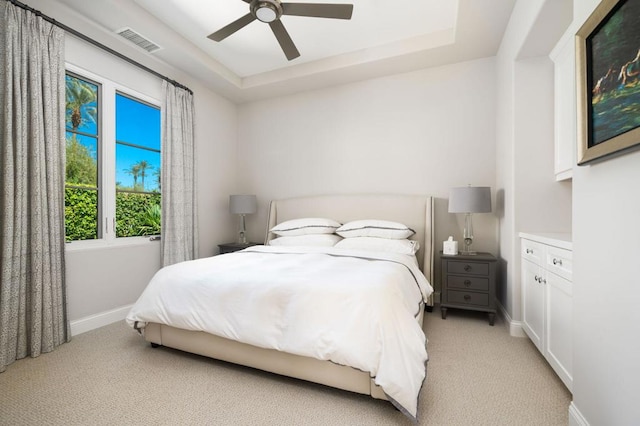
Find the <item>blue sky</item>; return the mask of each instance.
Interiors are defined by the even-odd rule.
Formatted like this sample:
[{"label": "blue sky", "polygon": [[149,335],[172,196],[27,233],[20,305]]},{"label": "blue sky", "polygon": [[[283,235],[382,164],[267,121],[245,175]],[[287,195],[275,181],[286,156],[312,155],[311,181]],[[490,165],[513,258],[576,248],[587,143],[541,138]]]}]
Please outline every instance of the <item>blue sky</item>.
[{"label": "blue sky", "polygon": [[[159,150],[161,142],[160,135],[160,110],[141,102],[132,99],[120,94],[116,94],[116,140],[154,149]],[[158,190],[156,172],[160,171],[160,153],[116,143],[116,181],[124,186],[133,187],[134,183],[133,176],[127,172],[132,166],[142,160],[146,161],[151,166],[146,170],[145,183],[145,191]],[[93,135],[97,134],[98,122],[90,119],[85,109],[82,113],[84,120],[83,125],[78,128],[80,132]],[[97,155],[96,139],[90,136],[78,135],[78,140],[87,147],[95,159]],[[92,89],[97,95],[98,86],[86,82]],[[86,106],[90,108],[95,108],[96,102]],[[138,184],[142,184],[142,178],[138,177]],[[73,77],[67,76],[67,80]]]},{"label": "blue sky", "polygon": [[[160,118],[160,110],[117,93],[116,98],[116,140],[135,144],[158,150],[160,149],[160,133],[161,129]],[[157,181],[155,173],[160,170],[160,154],[154,151],[150,151],[124,145],[116,144],[116,181],[126,186],[133,186],[133,177],[125,171],[134,164],[142,160],[146,161],[151,165],[146,174],[145,181],[145,190],[157,189]],[[140,177],[137,183],[141,183]]]}]

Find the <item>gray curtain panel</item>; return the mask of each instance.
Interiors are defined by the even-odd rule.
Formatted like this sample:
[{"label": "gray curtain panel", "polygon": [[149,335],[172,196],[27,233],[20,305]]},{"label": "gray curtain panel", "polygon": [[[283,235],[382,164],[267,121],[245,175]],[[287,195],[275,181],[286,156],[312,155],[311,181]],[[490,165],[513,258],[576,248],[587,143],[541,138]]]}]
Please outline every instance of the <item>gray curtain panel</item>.
[{"label": "gray curtain panel", "polygon": [[65,100],[64,32],[46,21],[7,2],[0,4],[0,149],[0,173],[2,190],[0,198],[0,372],[17,359],[52,351],[57,346],[69,340],[70,334],[66,311],[65,271],[64,258]]},{"label": "gray curtain panel", "polygon": [[161,174],[162,210],[162,230],[161,249],[163,266],[197,258],[198,235],[197,222],[195,149],[194,134],[194,107],[192,94],[163,80],[164,102],[162,112],[162,170]]}]

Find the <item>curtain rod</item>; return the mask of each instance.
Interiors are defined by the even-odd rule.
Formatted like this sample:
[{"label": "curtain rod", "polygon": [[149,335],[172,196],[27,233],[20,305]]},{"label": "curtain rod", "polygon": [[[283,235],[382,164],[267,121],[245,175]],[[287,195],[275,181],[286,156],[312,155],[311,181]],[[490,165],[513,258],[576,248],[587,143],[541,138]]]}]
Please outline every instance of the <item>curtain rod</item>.
[{"label": "curtain rod", "polygon": [[138,62],[83,34],[78,31],[63,24],[35,9],[17,0],[5,0],[10,2],[16,6],[33,13],[48,22],[85,41],[137,67],[142,69],[147,72],[170,83],[175,86],[183,89],[193,94],[192,90],[178,82],[169,78]]}]

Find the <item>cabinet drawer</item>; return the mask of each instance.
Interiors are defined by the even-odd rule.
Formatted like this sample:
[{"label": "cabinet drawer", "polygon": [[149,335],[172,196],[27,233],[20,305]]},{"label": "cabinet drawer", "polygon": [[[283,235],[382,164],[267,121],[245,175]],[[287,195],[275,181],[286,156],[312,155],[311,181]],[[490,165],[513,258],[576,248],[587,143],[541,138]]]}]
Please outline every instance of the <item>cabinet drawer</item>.
[{"label": "cabinet drawer", "polygon": [[447,303],[451,303],[467,305],[476,306],[489,307],[489,294],[485,293],[479,293],[449,290],[447,293]]},{"label": "cabinet drawer", "polygon": [[487,276],[489,273],[489,267],[488,263],[467,262],[461,261],[451,261],[451,260],[447,262],[447,272],[449,273],[469,275],[483,275]]},{"label": "cabinet drawer", "polygon": [[572,281],[572,252],[568,250],[555,247],[547,247],[546,264],[545,268],[549,271],[554,273],[568,280]]},{"label": "cabinet drawer", "polygon": [[447,278],[447,286],[450,288],[466,289],[470,290],[485,291],[489,290],[489,278],[466,276],[456,276],[448,275]]},{"label": "cabinet drawer", "polygon": [[529,240],[525,239],[521,239],[521,254],[523,259],[526,259],[540,266],[544,266],[544,246],[536,242]]}]

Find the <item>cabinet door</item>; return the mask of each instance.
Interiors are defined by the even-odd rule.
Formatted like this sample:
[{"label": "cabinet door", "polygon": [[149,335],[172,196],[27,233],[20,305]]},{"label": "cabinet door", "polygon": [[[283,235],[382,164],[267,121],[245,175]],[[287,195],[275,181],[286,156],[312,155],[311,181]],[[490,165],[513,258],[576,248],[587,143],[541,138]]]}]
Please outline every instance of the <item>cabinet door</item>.
[{"label": "cabinet door", "polygon": [[554,78],[555,116],[555,166],[556,180],[563,180],[572,178],[572,167],[575,162],[576,128],[576,111],[575,66],[573,37],[563,37],[554,50],[555,74]]},{"label": "cabinet door", "polygon": [[572,347],[572,286],[571,282],[553,273],[548,273],[546,277],[547,283],[547,317],[546,340],[546,352],[545,356],[550,364],[565,384],[569,390],[572,390],[572,360],[573,356]]},{"label": "cabinet door", "polygon": [[543,283],[542,272],[542,268],[527,260],[523,259],[521,267],[522,302],[523,312],[523,327],[526,333],[540,351],[544,354],[544,342],[543,337],[545,322],[545,287]]}]

